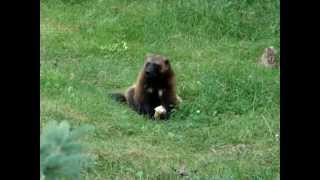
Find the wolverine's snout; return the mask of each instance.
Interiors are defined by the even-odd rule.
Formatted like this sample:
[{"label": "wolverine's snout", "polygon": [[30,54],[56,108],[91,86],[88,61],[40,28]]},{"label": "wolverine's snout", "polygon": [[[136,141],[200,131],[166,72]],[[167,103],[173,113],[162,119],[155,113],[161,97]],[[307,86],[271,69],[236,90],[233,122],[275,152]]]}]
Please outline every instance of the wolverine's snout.
[{"label": "wolverine's snout", "polygon": [[145,68],[145,74],[147,78],[153,78],[158,77],[160,73],[160,69],[159,65],[151,63],[148,63]]}]

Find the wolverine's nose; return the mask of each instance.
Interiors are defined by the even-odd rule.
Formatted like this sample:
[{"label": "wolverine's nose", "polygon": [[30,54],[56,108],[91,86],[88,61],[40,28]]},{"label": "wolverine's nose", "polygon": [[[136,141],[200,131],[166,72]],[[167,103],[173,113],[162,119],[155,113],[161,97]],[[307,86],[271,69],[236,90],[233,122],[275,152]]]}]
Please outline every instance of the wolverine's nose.
[{"label": "wolverine's nose", "polygon": [[148,64],[145,69],[145,75],[150,78],[152,78],[157,76],[159,72],[159,68],[158,65],[154,64]]},{"label": "wolverine's nose", "polygon": [[145,71],[146,76],[150,76],[151,72],[149,71]]},{"label": "wolverine's nose", "polygon": [[148,78],[152,78],[150,79],[155,78],[157,77],[157,73],[153,71],[145,71],[145,76]]}]

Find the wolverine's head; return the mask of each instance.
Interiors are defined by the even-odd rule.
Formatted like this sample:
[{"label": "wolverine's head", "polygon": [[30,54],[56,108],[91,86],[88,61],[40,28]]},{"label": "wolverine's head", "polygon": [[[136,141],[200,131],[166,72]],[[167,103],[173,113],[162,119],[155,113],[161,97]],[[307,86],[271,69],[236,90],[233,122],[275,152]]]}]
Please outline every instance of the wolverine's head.
[{"label": "wolverine's head", "polygon": [[147,80],[159,80],[163,78],[169,71],[171,71],[170,63],[168,58],[158,55],[147,55],[145,61],[144,70],[144,74]]}]

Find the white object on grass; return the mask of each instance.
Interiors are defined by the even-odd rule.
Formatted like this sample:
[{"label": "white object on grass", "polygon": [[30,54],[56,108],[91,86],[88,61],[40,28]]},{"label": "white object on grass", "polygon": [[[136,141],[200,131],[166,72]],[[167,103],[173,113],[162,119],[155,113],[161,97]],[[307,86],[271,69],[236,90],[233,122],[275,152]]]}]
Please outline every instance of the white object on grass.
[{"label": "white object on grass", "polygon": [[161,105],[159,106],[154,109],[155,111],[154,117],[157,118],[161,116],[159,115],[165,114],[167,112],[165,108]]}]

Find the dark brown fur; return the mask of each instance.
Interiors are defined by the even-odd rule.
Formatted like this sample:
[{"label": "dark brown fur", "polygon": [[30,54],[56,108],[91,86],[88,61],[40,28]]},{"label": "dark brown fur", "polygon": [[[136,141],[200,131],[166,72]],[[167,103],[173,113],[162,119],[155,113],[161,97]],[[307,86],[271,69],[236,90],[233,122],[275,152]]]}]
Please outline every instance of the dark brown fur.
[{"label": "dark brown fur", "polygon": [[113,94],[119,101],[126,102],[130,107],[136,111],[141,114],[145,114],[152,118],[155,112],[154,108],[161,105],[164,106],[167,111],[167,115],[162,118],[168,118],[170,113],[173,108],[177,106],[181,99],[176,95],[176,82],[175,75],[171,67],[169,60],[165,57],[158,55],[150,55],[146,57],[144,65],[138,76],[136,83],[132,86],[123,94]]}]

